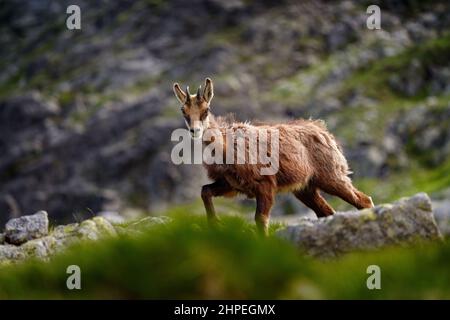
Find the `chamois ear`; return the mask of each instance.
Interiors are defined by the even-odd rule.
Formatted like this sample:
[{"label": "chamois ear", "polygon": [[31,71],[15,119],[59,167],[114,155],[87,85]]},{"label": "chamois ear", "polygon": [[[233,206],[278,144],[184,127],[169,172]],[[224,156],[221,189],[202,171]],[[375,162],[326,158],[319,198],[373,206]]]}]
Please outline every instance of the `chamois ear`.
[{"label": "chamois ear", "polygon": [[206,78],[205,83],[205,88],[203,94],[204,99],[209,103],[210,103],[214,95],[213,87],[213,83],[211,79],[210,78]]},{"label": "chamois ear", "polygon": [[180,87],[178,83],[174,83],[173,88],[174,93],[177,98],[178,99],[180,103],[184,104],[186,101],[186,94]]}]

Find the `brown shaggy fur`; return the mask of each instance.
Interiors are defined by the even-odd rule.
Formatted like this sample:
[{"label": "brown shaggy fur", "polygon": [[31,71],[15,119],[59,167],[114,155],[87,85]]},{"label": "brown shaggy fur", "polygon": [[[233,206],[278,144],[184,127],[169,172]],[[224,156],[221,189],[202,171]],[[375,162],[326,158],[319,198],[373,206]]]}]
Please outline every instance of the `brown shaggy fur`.
[{"label": "brown shaggy fur", "polygon": [[[262,233],[267,234],[270,214],[276,193],[283,192],[292,192],[297,198],[314,211],[319,218],[328,216],[334,213],[333,209],[320,194],[320,190],[339,197],[359,209],[373,207],[372,199],[355,188],[348,176],[350,172],[345,158],[333,135],[328,132],[323,121],[317,120],[296,120],[285,123],[275,124],[262,124],[254,125],[247,123],[229,122],[220,117],[216,119],[209,112],[209,107],[213,94],[212,80],[207,79],[204,91],[198,91],[197,95],[187,94],[179,88],[178,84],[174,85],[175,94],[183,105],[182,110],[188,126],[192,133],[194,125],[199,130],[216,128],[225,136],[226,131],[236,133],[237,129],[244,132],[272,129],[278,129],[280,141],[279,148],[279,171],[273,175],[262,175],[259,170],[264,164],[204,164],[213,183],[203,186],[201,194],[206,210],[209,221],[215,223],[217,218],[212,201],[212,197],[223,196],[234,196],[240,193],[256,199],[257,203],[255,217],[256,224]],[[228,146],[224,137],[223,147],[224,159],[229,148],[236,149],[236,145]]]}]

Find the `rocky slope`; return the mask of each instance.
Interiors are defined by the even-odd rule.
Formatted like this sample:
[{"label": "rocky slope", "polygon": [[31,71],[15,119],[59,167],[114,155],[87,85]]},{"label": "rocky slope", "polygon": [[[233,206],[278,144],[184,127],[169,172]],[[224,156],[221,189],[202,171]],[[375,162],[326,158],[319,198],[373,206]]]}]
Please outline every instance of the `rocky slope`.
[{"label": "rocky slope", "polygon": [[[382,8],[382,31],[370,31],[365,26],[367,1],[218,1],[214,0],[172,1],[39,1],[6,0],[0,7],[0,221],[45,208],[53,220],[62,223],[84,220],[103,210],[124,211],[129,208],[154,211],[172,204],[197,199],[202,185],[206,180],[202,169],[189,166],[174,166],[170,160],[170,131],[183,125],[170,85],[175,80],[194,86],[199,84],[206,75],[216,80],[216,93],[213,107],[217,115],[235,111],[238,119],[288,119],[294,117],[319,117],[324,119],[343,145],[358,184],[378,202],[424,190],[445,202],[450,184],[449,140],[450,10],[448,1],[370,1]],[[65,28],[65,10],[68,4],[78,4],[82,11],[82,31],[70,31]],[[298,211],[301,207],[289,197],[274,212]]]}]

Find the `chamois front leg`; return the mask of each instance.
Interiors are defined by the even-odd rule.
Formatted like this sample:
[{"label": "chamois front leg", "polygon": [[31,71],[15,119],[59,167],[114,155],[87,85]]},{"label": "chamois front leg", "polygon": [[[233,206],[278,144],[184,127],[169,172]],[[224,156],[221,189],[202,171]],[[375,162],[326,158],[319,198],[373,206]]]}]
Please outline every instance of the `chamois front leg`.
[{"label": "chamois front leg", "polygon": [[217,224],[218,220],[212,200],[212,197],[215,197],[233,193],[232,187],[224,180],[218,180],[213,183],[202,186],[201,196],[206,210],[208,222],[212,225]]},{"label": "chamois front leg", "polygon": [[270,188],[256,194],[256,207],[255,220],[259,233],[265,236],[268,236],[268,230],[270,218],[270,212],[274,202],[274,191]]}]

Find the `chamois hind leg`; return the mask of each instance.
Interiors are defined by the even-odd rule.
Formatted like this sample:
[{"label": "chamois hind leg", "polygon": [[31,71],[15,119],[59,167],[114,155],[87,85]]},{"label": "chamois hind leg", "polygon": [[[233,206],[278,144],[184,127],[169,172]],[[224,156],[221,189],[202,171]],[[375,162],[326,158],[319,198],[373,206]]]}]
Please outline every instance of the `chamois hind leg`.
[{"label": "chamois hind leg", "polygon": [[320,189],[332,195],[338,196],[345,201],[352,205],[358,209],[369,208],[373,207],[374,205],[371,198],[355,188],[352,183],[349,177],[345,176],[336,179],[332,179],[328,181],[319,185]]},{"label": "chamois hind leg", "polygon": [[232,187],[224,180],[217,180],[217,181],[203,186],[201,192],[201,196],[206,210],[208,222],[213,225],[218,222],[218,218],[216,214],[214,206],[212,201],[212,197],[215,197],[225,195],[233,195],[234,191]]},{"label": "chamois hind leg", "polygon": [[270,218],[270,212],[274,202],[275,193],[273,189],[269,187],[261,188],[261,190],[256,193],[256,206],[255,219],[256,225],[260,234],[267,236],[268,234],[268,230]]},{"label": "chamois hind leg", "polygon": [[304,189],[292,192],[296,198],[303,202],[304,204],[315,212],[318,218],[329,216],[334,214],[335,212],[334,210],[320,194],[319,190],[315,187],[309,187]]}]

